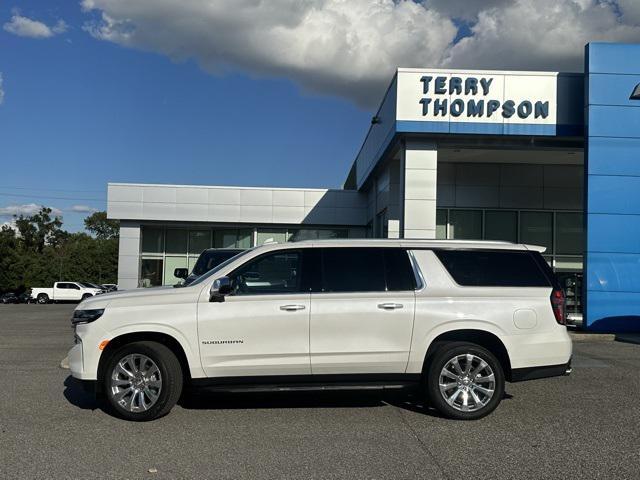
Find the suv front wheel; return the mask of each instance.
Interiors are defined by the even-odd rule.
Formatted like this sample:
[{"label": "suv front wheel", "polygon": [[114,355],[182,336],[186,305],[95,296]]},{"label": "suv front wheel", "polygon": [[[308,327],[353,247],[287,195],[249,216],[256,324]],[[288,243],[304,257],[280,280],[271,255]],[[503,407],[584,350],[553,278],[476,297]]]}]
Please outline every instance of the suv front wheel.
[{"label": "suv front wheel", "polygon": [[104,370],[103,387],[109,404],[112,410],[116,415],[128,420],[139,421],[152,420],[166,415],[179,399],[183,384],[183,375],[179,361],[174,353],[165,345],[155,342],[147,342],[143,341],[127,344],[115,351],[110,357]]},{"label": "suv front wheel", "polygon": [[482,418],[492,412],[498,405],[503,398],[505,381],[502,366],[495,356],[485,348],[476,344],[464,342],[451,342],[442,346],[435,355],[427,372],[427,393],[430,404],[446,417],[455,419],[470,420]]}]

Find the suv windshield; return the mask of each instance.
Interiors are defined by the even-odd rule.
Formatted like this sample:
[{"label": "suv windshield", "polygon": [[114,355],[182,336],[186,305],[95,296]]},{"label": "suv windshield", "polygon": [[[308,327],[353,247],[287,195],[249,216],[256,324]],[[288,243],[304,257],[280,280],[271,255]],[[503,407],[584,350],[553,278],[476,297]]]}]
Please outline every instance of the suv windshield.
[{"label": "suv windshield", "polygon": [[199,276],[214,268],[226,260],[233,257],[242,251],[240,250],[205,250],[198,259],[193,269],[192,274]]},{"label": "suv windshield", "polygon": [[241,252],[230,258],[229,258],[212,269],[205,273],[200,276],[189,285],[190,286],[196,285],[202,283],[206,279],[210,277],[230,263],[252,251],[252,249],[248,249]]}]

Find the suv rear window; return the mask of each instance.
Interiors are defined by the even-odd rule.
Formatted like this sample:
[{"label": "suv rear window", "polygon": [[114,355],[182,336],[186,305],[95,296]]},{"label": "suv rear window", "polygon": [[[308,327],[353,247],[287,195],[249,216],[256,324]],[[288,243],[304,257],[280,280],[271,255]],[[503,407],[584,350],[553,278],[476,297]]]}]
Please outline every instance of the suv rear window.
[{"label": "suv rear window", "polygon": [[371,248],[348,247],[344,248],[322,248],[323,292],[367,292],[406,291],[415,289],[415,276],[407,253],[404,249],[392,248]]},{"label": "suv rear window", "polygon": [[436,255],[457,283],[463,286],[491,286],[514,287],[551,287],[550,281],[537,263],[534,257],[538,252],[499,250],[501,251],[473,250],[433,250]]}]

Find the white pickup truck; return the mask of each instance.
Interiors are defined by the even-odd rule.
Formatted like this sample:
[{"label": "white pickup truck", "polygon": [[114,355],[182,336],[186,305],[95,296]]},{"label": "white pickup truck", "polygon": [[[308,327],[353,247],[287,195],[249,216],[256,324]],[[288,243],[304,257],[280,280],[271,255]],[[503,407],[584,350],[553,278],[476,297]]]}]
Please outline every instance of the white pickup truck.
[{"label": "white pickup truck", "polygon": [[40,304],[45,304],[54,301],[80,301],[98,294],[105,292],[93,285],[77,282],[55,282],[53,288],[32,288],[31,298]]}]

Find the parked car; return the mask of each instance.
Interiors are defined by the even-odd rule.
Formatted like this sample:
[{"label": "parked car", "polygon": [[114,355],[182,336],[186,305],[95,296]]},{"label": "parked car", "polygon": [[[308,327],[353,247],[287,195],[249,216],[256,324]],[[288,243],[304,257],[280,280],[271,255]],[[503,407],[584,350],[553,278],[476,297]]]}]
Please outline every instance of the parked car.
[{"label": "parked car", "polygon": [[98,294],[102,293],[101,289],[84,284],[80,282],[55,282],[53,288],[32,288],[31,298],[40,304],[45,304],[50,302],[67,301],[81,301]]},{"label": "parked car", "polygon": [[211,248],[203,251],[198,258],[191,273],[187,277],[188,269],[180,268],[175,269],[174,274],[175,278],[184,278],[183,286],[188,285],[201,275],[209,271],[230,258],[244,251],[243,249],[221,249]]},{"label": "parked car", "polygon": [[17,295],[15,293],[9,292],[0,296],[0,303],[5,304],[14,304],[19,303],[19,299]]},{"label": "parked car", "polygon": [[77,282],[79,283],[86,288],[90,288],[99,290],[101,294],[102,293],[106,293],[107,290],[105,289],[103,285],[86,282]]},{"label": "parked car", "polygon": [[545,248],[499,242],[380,240],[342,240],[263,245],[236,255],[183,288],[140,290],[101,295],[87,300],[77,307],[72,318],[76,342],[69,352],[70,373],[105,395],[114,414],[130,420],[150,420],[168,413],[179,398],[184,384],[212,386],[222,390],[252,389],[417,388],[445,416],[456,419],[476,419],[491,413],[503,399],[505,383],[559,375],[570,372],[572,344],[567,332],[563,291],[541,254]]},{"label": "parked car", "polygon": [[32,301],[31,297],[31,293],[30,291],[26,291],[18,295],[18,303],[31,303]]}]

